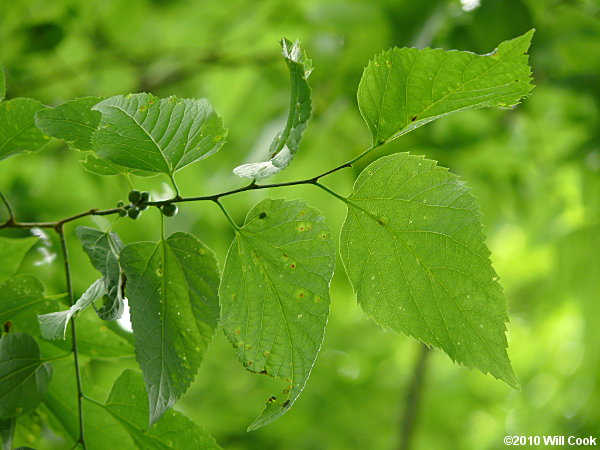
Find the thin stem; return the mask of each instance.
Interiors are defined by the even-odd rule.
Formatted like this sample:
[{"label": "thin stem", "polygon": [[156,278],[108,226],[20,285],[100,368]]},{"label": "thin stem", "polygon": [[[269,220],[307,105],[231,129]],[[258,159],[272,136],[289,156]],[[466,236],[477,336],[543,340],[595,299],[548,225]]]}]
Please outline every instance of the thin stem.
[{"label": "thin stem", "polygon": [[380,144],[375,144],[364,151],[356,157],[347,163],[349,167],[364,157],[372,151],[380,147],[386,143],[378,143]]},{"label": "thin stem", "polygon": [[317,182],[313,184],[315,185],[342,201],[347,204],[349,203],[348,199],[337,193],[324,185],[320,183]]},{"label": "thin stem", "polygon": [[237,225],[233,220],[227,211],[224,207],[218,200],[219,199],[215,199],[214,201],[219,207],[224,214],[225,216],[232,226],[236,231],[236,232],[240,229]]},{"label": "thin stem", "polygon": [[101,407],[106,408],[106,406],[105,404],[94,399],[86,395],[83,395],[83,399],[84,399],[89,402]]},{"label": "thin stem", "polygon": [[[79,437],[78,444],[80,444],[84,450],[86,449],[84,429],[84,423],[82,399],[84,395],[82,389],[82,384],[77,344],[76,323],[74,317],[70,319],[71,325],[72,349],[73,354],[77,389],[78,393],[77,399],[78,403],[79,429]],[[71,306],[75,303],[73,292],[70,268],[68,252],[63,226],[60,224],[55,229],[59,236],[60,240],[64,263],[66,279],[66,284],[69,297],[69,302]]]},{"label": "thin stem", "polygon": [[[318,183],[320,179],[345,168],[350,168],[355,163],[383,144],[381,143],[372,146],[364,151],[355,158],[336,167],[313,177],[301,180],[280,183],[266,184],[258,184],[254,181],[243,187],[211,195],[188,197],[181,197],[178,188],[172,175],[170,177],[177,194],[174,198],[160,201],[148,202],[148,206],[160,206],[170,203],[177,203],[203,201],[218,201],[220,198],[247,191],[301,185],[317,185],[331,193],[333,192]],[[51,222],[18,222],[13,214],[8,220],[0,224],[0,229],[5,228],[20,228],[24,229],[39,228],[51,228],[56,229],[69,222],[88,216],[100,216],[116,214],[120,212],[122,208],[111,208],[105,210],[91,209],[57,221]],[[347,202],[347,200],[337,194],[333,194],[339,198]],[[10,208],[9,203],[1,196],[8,208]],[[12,215],[12,209],[9,210]]]},{"label": "thin stem", "polygon": [[424,344],[421,344],[419,353],[414,367],[412,379],[409,384],[401,426],[400,450],[409,450],[417,419],[421,396],[425,375],[427,358],[431,349]]},{"label": "thin stem", "polygon": [[13,210],[10,204],[4,195],[0,191],[0,198],[4,204],[6,208],[9,215],[9,220],[8,218],[7,223],[14,223],[15,219],[14,211]]},{"label": "thin stem", "polygon": [[181,198],[180,193],[180,191],[177,184],[173,174],[169,174],[169,177],[171,181],[173,187],[175,191],[175,199]]}]

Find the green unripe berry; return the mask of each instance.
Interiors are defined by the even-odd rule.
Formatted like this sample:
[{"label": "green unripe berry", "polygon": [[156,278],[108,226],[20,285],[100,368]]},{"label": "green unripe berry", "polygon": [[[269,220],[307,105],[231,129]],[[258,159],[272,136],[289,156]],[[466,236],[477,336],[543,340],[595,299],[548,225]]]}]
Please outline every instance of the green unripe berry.
[{"label": "green unripe berry", "polygon": [[138,204],[140,201],[142,197],[142,193],[141,192],[136,190],[132,190],[129,194],[128,197],[129,201],[130,201],[135,204]]},{"label": "green unripe berry", "polygon": [[132,219],[137,219],[141,213],[141,211],[137,208],[133,207],[135,208],[130,208],[128,211],[128,216]]},{"label": "green unripe berry", "polygon": [[123,201],[119,201],[117,204],[117,207],[121,208],[124,207],[125,203]]},{"label": "green unripe berry", "polygon": [[120,217],[124,217],[124,216],[128,215],[127,211],[123,209],[121,210],[120,210],[118,214],[119,214]]},{"label": "green unripe berry", "polygon": [[162,206],[162,211],[164,215],[168,217],[172,217],[176,215],[178,211],[178,206],[173,203],[169,203]]}]

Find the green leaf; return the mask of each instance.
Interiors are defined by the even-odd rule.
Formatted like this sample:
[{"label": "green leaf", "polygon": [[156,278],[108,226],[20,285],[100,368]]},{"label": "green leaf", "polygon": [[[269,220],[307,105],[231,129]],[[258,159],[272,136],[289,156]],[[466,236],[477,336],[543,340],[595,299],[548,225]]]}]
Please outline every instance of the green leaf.
[{"label": "green leaf", "polygon": [[342,260],[363,310],[381,326],[412,336],[428,345],[441,348],[455,361],[491,374],[512,386],[517,385],[506,351],[505,323],[508,319],[503,293],[489,259],[490,253],[485,244],[477,206],[469,189],[454,175],[432,161],[402,153],[381,158],[367,167],[356,180],[354,191],[348,200],[348,214],[342,230],[340,244]]},{"label": "green leaf", "polygon": [[308,77],[312,71],[312,61],[308,59],[302,50],[299,41],[293,43],[283,37],[281,41],[284,57],[290,73],[291,91],[290,108],[285,128],[279,132],[271,144],[269,151],[270,161],[246,164],[236,167],[233,171],[237,176],[258,180],[279,172],[287,167],[298,150],[302,136],[312,112],[311,89],[308,83]]},{"label": "green leaf", "polygon": [[19,274],[3,282],[0,286],[0,325],[15,318],[28,313],[34,313],[46,301],[44,295],[44,288],[41,282],[35,276],[27,274]]},{"label": "green leaf", "polygon": [[6,94],[6,89],[5,78],[3,70],[1,66],[0,67],[0,100],[1,102],[4,98]]},{"label": "green leaf", "polygon": [[38,238],[34,236],[20,239],[0,237],[0,283],[17,271],[22,261],[26,254],[38,240]]},{"label": "green leaf", "polygon": [[205,430],[194,423],[181,413],[174,411],[167,411],[163,417],[147,431],[148,405],[148,397],[145,390],[143,377],[138,373],[131,370],[125,370],[115,382],[106,403],[106,408],[124,427],[138,446],[140,448],[152,450],[175,449],[220,449],[215,441]]},{"label": "green leaf", "polygon": [[80,161],[80,164],[88,171],[97,175],[107,176],[132,174],[137,176],[148,177],[156,176],[157,173],[133,169],[115,164],[105,159],[100,158],[95,154],[88,154],[85,159]]},{"label": "green leaf", "polygon": [[[77,317],[77,335],[78,347],[80,354],[94,358],[121,358],[125,357],[130,358],[134,356],[134,349],[132,343],[128,340],[133,340],[127,335],[127,331],[120,335],[119,325],[115,322],[104,322],[98,321],[95,315],[83,313]],[[72,345],[69,336],[66,341],[52,341],[55,342],[65,342],[69,345]],[[71,348],[67,346],[67,351]]]},{"label": "green leaf", "polygon": [[218,321],[219,309],[217,292],[219,280],[219,271],[215,257],[211,250],[195,237],[185,233],[175,233],[158,243],[140,242],[127,245],[121,252],[120,260],[127,277],[126,291],[129,304],[137,359],[142,369],[148,392],[150,408],[150,424],[154,424],[169,407],[187,390],[199,367]]},{"label": "green leaf", "polygon": [[99,157],[94,154],[88,154],[85,159],[80,161],[80,165],[90,172],[95,174],[104,176],[121,175],[128,172],[126,171],[129,169],[119,166]]},{"label": "green leaf", "polygon": [[55,107],[50,107],[39,110],[35,116],[35,124],[41,131],[47,135],[62,139],[68,143],[74,148],[80,150],[92,150],[91,138],[100,123],[101,113],[90,109],[104,98],[100,97],[83,97],[63,103]]},{"label": "green leaf", "polygon": [[[52,430],[65,438],[67,442],[60,448],[70,449],[80,447],[75,445],[79,439],[79,424],[77,398],[78,394],[72,359],[54,361],[54,377],[56,381],[50,384],[41,409],[42,415],[46,418]],[[83,399],[83,408],[84,426],[86,441],[86,449],[91,450],[120,449],[135,448],[133,443],[128,434],[104,407]],[[89,396],[93,395],[94,383],[85,376],[87,371],[83,370],[81,375],[86,394]]]},{"label": "green leaf", "polygon": [[383,53],[370,62],[365,70],[359,85],[358,96],[359,109],[372,134],[375,145],[389,141],[440,117],[463,110],[486,107],[509,107],[516,104],[533,89],[527,52],[535,30],[531,30],[520,37],[501,43],[498,48],[488,55],[478,55],[463,51],[447,51],[436,49],[395,48]]},{"label": "green leaf", "polygon": [[56,339],[65,339],[66,328],[71,317],[78,312],[83,310],[89,306],[97,299],[106,293],[106,289],[103,277],[95,281],[84,293],[73,306],[66,310],[47,314],[39,315],[38,320],[40,326],[41,336],[45,339],[51,340]]},{"label": "green leaf", "polygon": [[236,231],[236,236],[228,252],[219,292],[222,308],[222,323],[227,336],[237,350],[240,360],[249,371],[283,379],[289,384],[281,395],[271,396],[262,414],[250,425],[249,430],[257,429],[270,423],[284,414],[295,401],[304,387],[321,346],[329,309],[329,286],[335,265],[335,249],[324,219],[317,210],[307,206],[305,202],[266,199],[259,203],[249,212],[244,226]]},{"label": "green leaf", "polygon": [[227,132],[212,106],[207,100],[179,99],[175,97],[160,99],[150,94],[133,94],[125,96],[110,97],[92,108],[103,113],[100,127],[95,133],[93,139],[94,148],[100,157],[122,166],[154,172],[161,172],[171,175],[178,170],[194,162],[205,158],[218,151],[224,142]]},{"label": "green leaf", "polygon": [[38,345],[30,335],[22,333],[12,333],[0,337],[0,419],[4,419],[17,416],[35,409],[42,400],[44,396],[52,374],[52,366],[40,359],[40,353]]},{"label": "green leaf", "polygon": [[36,151],[41,149],[48,142],[48,137],[41,133],[34,123],[34,117],[36,112],[45,106],[37,100],[26,98],[17,98],[4,102],[0,102],[0,160],[4,159],[19,153]]},{"label": "green leaf", "polygon": [[124,280],[121,268],[118,259],[123,246],[122,242],[117,234],[113,232],[104,232],[92,228],[80,226],[76,229],[76,233],[79,239],[83,244],[83,248],[93,265],[102,275],[107,297],[104,305],[99,308],[94,307],[99,317],[104,320],[112,320],[120,318],[124,310],[123,295],[123,286]]}]

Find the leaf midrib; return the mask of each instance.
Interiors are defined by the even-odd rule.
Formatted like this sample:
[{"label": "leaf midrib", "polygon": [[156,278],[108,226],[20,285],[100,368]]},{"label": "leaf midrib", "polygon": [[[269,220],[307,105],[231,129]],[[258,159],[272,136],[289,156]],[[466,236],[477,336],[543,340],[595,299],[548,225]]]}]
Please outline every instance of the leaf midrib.
[{"label": "leaf midrib", "polygon": [[[451,293],[446,286],[435,274],[431,268],[424,264],[420,257],[415,254],[410,248],[404,239],[394,233],[389,227],[385,226],[385,231],[392,236],[397,236],[399,241],[402,245],[413,257],[426,272],[430,281],[434,279],[450,297],[452,299],[456,297]],[[497,365],[497,367],[503,367],[502,363],[495,355],[488,345],[488,341],[481,333],[471,322],[462,308],[459,303],[455,303],[457,308],[459,309],[464,321],[469,324],[470,328],[474,330],[484,344],[485,349],[491,358]],[[457,348],[454,342],[450,337],[450,331],[436,297],[434,292],[437,308],[444,322],[446,329],[446,333],[458,356],[463,352],[457,352]],[[474,255],[480,258],[482,257],[465,244],[461,243],[466,248]],[[439,343],[436,335],[432,331],[432,336],[438,341],[438,345],[443,348]],[[438,233],[447,237],[452,239],[452,236],[446,235],[442,233]],[[378,226],[379,224],[375,219],[374,221]],[[412,295],[417,305],[416,298]],[[369,216],[373,221],[373,218],[370,214]],[[485,296],[489,299],[489,294]],[[454,240],[458,243],[461,241]],[[485,263],[489,264],[489,260]],[[476,280],[471,277],[474,282]],[[482,292],[486,292],[482,288]]]},{"label": "leaf midrib", "polygon": [[123,112],[126,116],[131,118],[134,122],[150,139],[158,151],[162,158],[165,163],[169,173],[172,173],[172,167],[168,160],[167,160],[165,155],[163,151],[150,132],[143,127],[141,123],[139,123],[135,117],[127,111],[118,105],[111,104],[109,106],[119,110]]}]

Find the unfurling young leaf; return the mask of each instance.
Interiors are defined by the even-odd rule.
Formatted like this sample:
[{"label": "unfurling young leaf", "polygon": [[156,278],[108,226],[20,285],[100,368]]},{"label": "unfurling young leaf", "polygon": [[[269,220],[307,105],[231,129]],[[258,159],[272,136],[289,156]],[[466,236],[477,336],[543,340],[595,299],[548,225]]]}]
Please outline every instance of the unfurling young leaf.
[{"label": "unfurling young leaf", "polygon": [[[14,434],[16,422],[16,418],[10,418],[8,419],[0,419],[0,448],[3,450],[11,450],[13,447],[12,443],[13,443]],[[1,67],[0,72],[1,74]]]},{"label": "unfurling young leaf", "polygon": [[42,337],[49,340],[58,339],[65,339],[66,329],[69,321],[74,314],[85,309],[92,304],[97,299],[106,294],[106,289],[103,277],[95,281],[84,293],[77,301],[76,303],[67,310],[58,312],[50,313],[38,316],[38,320]]},{"label": "unfurling young leaf", "polygon": [[139,242],[127,245],[121,252],[120,260],[127,277],[127,291],[137,359],[142,370],[148,393],[150,409],[149,420],[151,425],[156,422],[188,388],[198,369],[218,321],[219,307],[217,292],[219,281],[219,272],[216,259],[211,250],[195,237],[189,234],[178,232],[159,242]]},{"label": "unfurling young leaf", "polygon": [[15,417],[35,409],[42,400],[44,396],[52,374],[52,366],[40,359],[40,351],[36,342],[30,335],[22,333],[11,333],[0,337],[0,419]]},{"label": "unfurling young leaf", "polygon": [[348,213],[342,230],[340,242],[342,260],[363,310],[381,326],[413,337],[430,346],[441,348],[455,361],[491,374],[512,386],[517,385],[506,350],[505,324],[508,320],[505,300],[495,272],[491,265],[479,218],[480,214],[470,191],[457,177],[432,161],[402,153],[381,158],[365,168],[355,182],[354,192],[348,199]]},{"label": "unfurling young leaf", "polygon": [[37,112],[45,106],[37,100],[26,98],[16,98],[11,100],[0,103],[0,160],[4,159],[19,153],[26,152],[31,152],[39,150],[48,142],[48,138],[35,126],[34,117]]},{"label": "unfurling young leaf", "polygon": [[99,156],[113,163],[130,168],[171,175],[189,164],[207,157],[218,151],[224,143],[227,133],[220,118],[207,100],[179,99],[175,97],[160,99],[150,94],[141,94],[111,97],[92,107],[103,114],[99,129],[93,135],[93,146]]},{"label": "unfurling young leaf", "polygon": [[479,55],[464,51],[434,49],[396,48],[385,52],[371,61],[365,70],[359,85],[358,96],[359,109],[372,134],[374,145],[382,144],[440,117],[463,110],[486,107],[511,107],[532,90],[531,75],[527,53],[534,29],[519,37],[502,43],[489,55]]},{"label": "unfurling young leaf", "polygon": [[254,206],[248,215],[244,226],[238,230],[228,252],[219,293],[222,307],[222,324],[229,339],[236,348],[240,360],[249,371],[286,380],[286,387],[282,394],[270,397],[264,412],[250,425],[249,431],[267,425],[287,412],[304,388],[321,346],[329,310],[329,286],[335,265],[335,248],[323,216],[304,202],[266,199]]},{"label": "unfurling young leaf", "polygon": [[298,41],[293,43],[283,37],[281,41],[284,57],[290,73],[291,89],[290,110],[285,128],[279,132],[271,144],[269,151],[269,161],[246,164],[236,167],[233,171],[237,176],[258,180],[265,178],[286,168],[298,150],[302,136],[312,112],[311,89],[307,80],[313,68],[311,60],[307,59]]},{"label": "unfurling young leaf", "polygon": [[104,305],[99,308],[94,307],[99,317],[104,320],[114,320],[120,318],[124,310],[123,295],[123,291],[124,277],[118,260],[123,244],[117,234],[113,232],[103,232],[92,228],[80,226],[76,230],[77,235],[83,245],[83,249],[87,254],[92,264],[103,276],[103,283],[105,287],[106,300]]},{"label": "unfurling young leaf", "polygon": [[216,449],[220,448],[212,437],[204,430],[181,413],[176,411],[167,411],[158,422],[148,429],[148,397],[145,389],[143,377],[138,373],[131,370],[125,370],[114,383],[105,407],[126,430],[139,448],[151,450],[174,449]]}]

